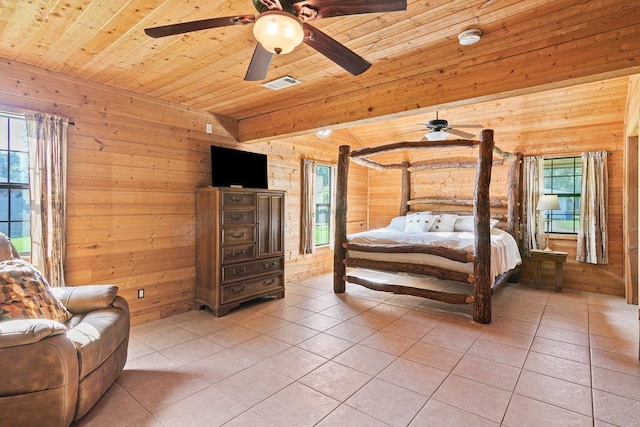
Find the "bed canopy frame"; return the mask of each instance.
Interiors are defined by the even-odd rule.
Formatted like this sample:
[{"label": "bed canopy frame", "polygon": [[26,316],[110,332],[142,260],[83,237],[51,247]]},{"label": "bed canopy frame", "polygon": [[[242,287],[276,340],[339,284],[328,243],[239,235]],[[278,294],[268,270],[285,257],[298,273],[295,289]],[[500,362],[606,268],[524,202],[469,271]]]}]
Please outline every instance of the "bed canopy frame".
[{"label": "bed canopy frame", "polygon": [[[494,145],[494,130],[488,129],[481,131],[479,140],[462,140],[402,142],[351,151],[350,146],[341,145],[339,151],[336,191],[336,213],[334,267],[334,293],[345,292],[346,282],[355,283],[374,290],[413,295],[455,304],[474,304],[473,318],[476,322],[486,324],[491,322],[492,314],[491,296],[494,289],[506,282],[513,270],[500,276],[494,281],[491,272],[491,206],[505,206],[504,200],[491,200],[489,194],[492,166],[503,164],[504,160],[509,161],[507,199],[506,230],[519,242],[521,209],[520,196],[520,181],[522,157],[521,153],[507,153]],[[349,161],[378,170],[400,169],[402,173],[402,193],[399,215],[407,215],[412,205],[440,203],[459,206],[472,206],[475,226],[474,256],[454,249],[407,247],[398,248],[393,246],[370,248],[348,243],[347,238],[347,188]],[[446,168],[470,168],[476,167],[476,175],[473,199],[466,200],[458,199],[411,198],[411,173],[427,169]],[[347,266],[427,275],[439,278],[469,283],[474,285],[473,295],[445,292],[394,284],[380,283],[347,274]],[[479,147],[477,161],[459,161],[382,164],[372,160],[368,156],[406,149],[428,149],[435,147]],[[474,262],[473,276],[432,266],[347,258],[348,249],[363,251],[392,252],[416,252],[429,253],[464,262]],[[494,218],[505,220],[504,215],[494,215]],[[500,158],[494,162],[493,154]]]}]

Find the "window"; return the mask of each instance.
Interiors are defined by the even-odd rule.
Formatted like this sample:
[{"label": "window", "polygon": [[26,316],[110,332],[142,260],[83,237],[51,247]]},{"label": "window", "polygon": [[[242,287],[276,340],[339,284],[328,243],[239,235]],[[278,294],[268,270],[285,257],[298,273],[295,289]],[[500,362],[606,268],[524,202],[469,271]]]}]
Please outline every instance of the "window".
[{"label": "window", "polygon": [[28,155],[28,142],[26,126],[26,122],[23,117],[4,113],[0,113],[0,232],[9,236],[19,253],[30,253],[30,213]]},{"label": "window", "polygon": [[331,202],[331,166],[316,165],[316,187],[315,191],[316,211],[315,242],[315,246],[328,245],[330,241]]},{"label": "window", "polygon": [[582,180],[582,162],[581,157],[571,157],[547,159],[544,160],[544,194],[554,194],[558,196],[560,209],[545,212],[545,214],[550,221],[549,229],[549,233],[577,234],[579,224]]}]

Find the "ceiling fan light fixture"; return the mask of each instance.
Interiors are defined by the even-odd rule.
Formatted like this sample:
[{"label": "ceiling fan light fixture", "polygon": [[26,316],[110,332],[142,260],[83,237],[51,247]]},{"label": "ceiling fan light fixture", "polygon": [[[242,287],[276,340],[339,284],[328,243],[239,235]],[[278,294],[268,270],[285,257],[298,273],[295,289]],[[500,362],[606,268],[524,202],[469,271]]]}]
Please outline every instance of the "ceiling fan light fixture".
[{"label": "ceiling fan light fixture", "polygon": [[268,11],[262,13],[257,17],[253,27],[253,32],[256,39],[267,51],[277,54],[284,54],[289,53],[303,41],[304,37],[304,31],[301,23],[299,19],[290,13],[279,11]]},{"label": "ceiling fan light fixture", "polygon": [[465,46],[471,45],[476,43],[481,39],[482,31],[478,29],[469,29],[458,34],[459,44]]},{"label": "ceiling fan light fixture", "polygon": [[442,141],[446,139],[448,135],[448,133],[444,131],[431,131],[426,133],[424,137],[428,140],[431,141]]}]

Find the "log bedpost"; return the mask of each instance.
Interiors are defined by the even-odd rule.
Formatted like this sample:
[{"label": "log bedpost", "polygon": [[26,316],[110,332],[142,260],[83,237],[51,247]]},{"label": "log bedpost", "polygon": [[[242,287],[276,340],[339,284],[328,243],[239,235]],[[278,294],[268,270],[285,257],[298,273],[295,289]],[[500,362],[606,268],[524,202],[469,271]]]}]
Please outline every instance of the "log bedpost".
[{"label": "log bedpost", "polygon": [[409,209],[410,191],[410,173],[409,169],[410,165],[406,160],[402,164],[402,191],[400,208],[399,213],[400,216],[404,216],[407,215]]},{"label": "log bedpost", "polygon": [[491,289],[493,278],[491,273],[490,210],[490,187],[494,145],[493,130],[487,129],[481,131],[474,195],[475,241],[475,252],[476,260],[474,266],[475,281],[473,320],[479,323],[486,324],[490,323],[492,319]]},{"label": "log bedpost", "polygon": [[345,293],[345,286],[346,266],[344,262],[346,255],[346,249],[345,247],[347,231],[347,198],[348,176],[350,146],[342,144],[339,148],[339,153],[337,169],[335,223],[334,246],[334,293]]}]

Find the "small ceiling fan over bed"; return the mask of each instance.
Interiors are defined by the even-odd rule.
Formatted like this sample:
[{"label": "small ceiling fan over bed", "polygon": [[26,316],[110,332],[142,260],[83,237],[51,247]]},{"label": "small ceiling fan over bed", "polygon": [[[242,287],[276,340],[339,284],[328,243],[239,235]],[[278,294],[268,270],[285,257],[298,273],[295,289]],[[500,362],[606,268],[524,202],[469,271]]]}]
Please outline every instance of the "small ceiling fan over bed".
[{"label": "small ceiling fan over bed", "polygon": [[379,13],[406,10],[407,4],[405,0],[252,0],[255,8],[259,13],[257,17],[253,15],[240,15],[207,19],[155,27],[144,29],[147,35],[156,38],[213,28],[240,25],[254,24],[253,33],[258,42],[244,80],[253,81],[264,79],[274,54],[282,54],[289,53],[303,41],[308,45],[354,75],[360,75],[372,65],[360,56],[332,38],[309,24],[308,22],[324,18],[371,13]]},{"label": "small ceiling fan over bed", "polygon": [[474,134],[457,129],[460,128],[470,128],[483,129],[482,125],[475,124],[459,125],[449,125],[448,120],[438,119],[438,113],[436,110],[436,119],[427,121],[425,125],[429,130],[424,136],[422,140],[437,141],[445,140],[449,133],[450,134],[458,136],[465,139],[472,139],[476,137]]}]

